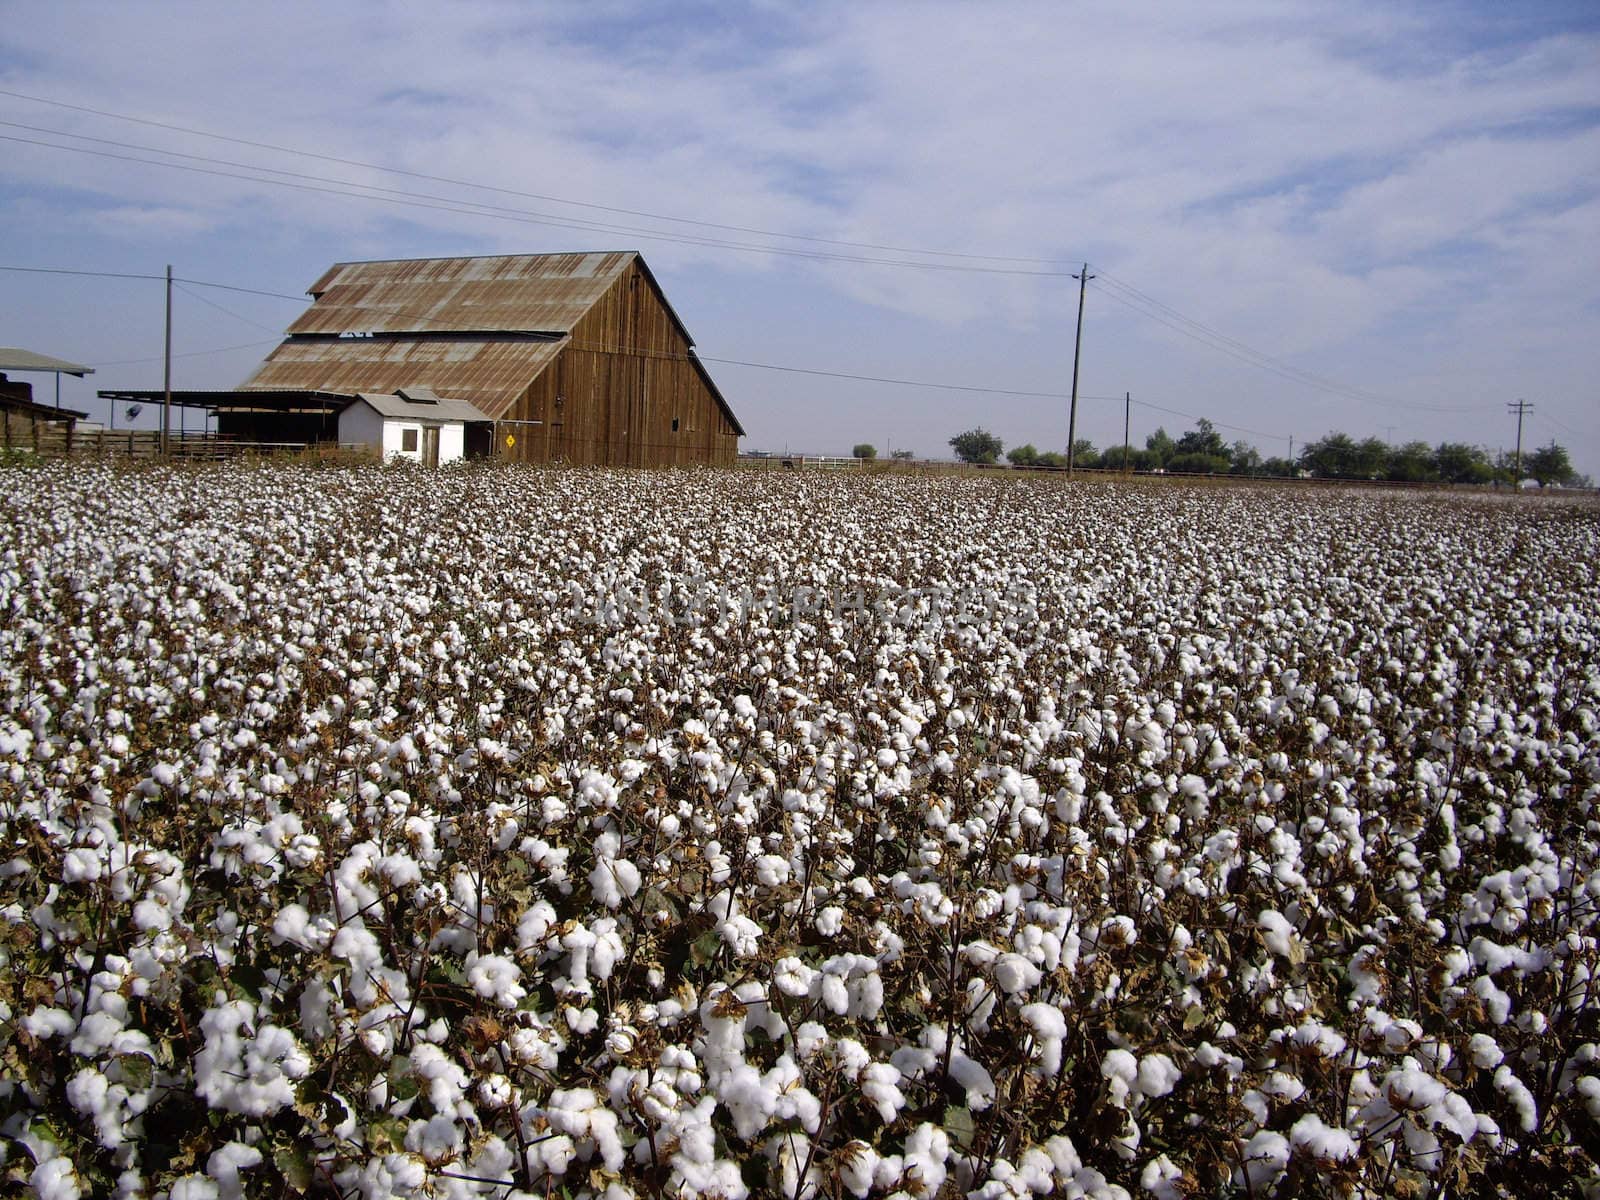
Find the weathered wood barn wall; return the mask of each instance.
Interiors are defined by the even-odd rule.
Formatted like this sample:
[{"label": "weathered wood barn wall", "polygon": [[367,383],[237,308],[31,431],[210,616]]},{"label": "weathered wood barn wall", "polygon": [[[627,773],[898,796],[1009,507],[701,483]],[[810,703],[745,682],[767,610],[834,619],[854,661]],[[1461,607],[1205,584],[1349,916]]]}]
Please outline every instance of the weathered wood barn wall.
[{"label": "weathered wood barn wall", "polygon": [[310,290],[315,303],[289,327],[286,339],[240,389],[244,392],[297,389],[352,393],[429,387],[442,396],[468,401],[494,420],[495,456],[530,462],[562,461],[602,465],[665,466],[732,463],[743,428],[694,351],[691,338],[640,255],[633,251],[336,263]]}]

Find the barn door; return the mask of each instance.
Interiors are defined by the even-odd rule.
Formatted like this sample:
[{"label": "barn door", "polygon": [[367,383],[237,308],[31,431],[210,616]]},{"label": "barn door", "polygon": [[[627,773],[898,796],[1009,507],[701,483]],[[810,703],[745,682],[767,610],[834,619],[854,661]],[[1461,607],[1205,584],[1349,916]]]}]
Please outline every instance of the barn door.
[{"label": "barn door", "polygon": [[423,464],[428,467],[435,467],[439,466],[440,440],[440,430],[438,426],[426,426],[423,430]]}]

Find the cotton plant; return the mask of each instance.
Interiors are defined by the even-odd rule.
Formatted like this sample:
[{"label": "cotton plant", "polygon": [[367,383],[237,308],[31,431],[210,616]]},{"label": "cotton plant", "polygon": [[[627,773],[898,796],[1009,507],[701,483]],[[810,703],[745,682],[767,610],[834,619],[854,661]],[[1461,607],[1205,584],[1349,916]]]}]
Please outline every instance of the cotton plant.
[{"label": "cotton plant", "polygon": [[1428,1194],[1430,1188],[1550,1190],[1594,1180],[1600,1034],[1592,1026],[1600,845],[1589,827],[1600,790],[1599,521],[1587,500],[1216,489],[1025,480],[490,469],[119,468],[77,463],[5,472],[0,567],[0,1175],[39,1196],[234,1197],[325,1189],[349,1196],[1089,1196]]}]

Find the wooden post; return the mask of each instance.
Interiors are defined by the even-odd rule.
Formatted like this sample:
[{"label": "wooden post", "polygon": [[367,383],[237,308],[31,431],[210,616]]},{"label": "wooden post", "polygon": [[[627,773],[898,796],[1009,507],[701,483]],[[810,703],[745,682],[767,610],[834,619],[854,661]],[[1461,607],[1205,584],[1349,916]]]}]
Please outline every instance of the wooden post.
[{"label": "wooden post", "polygon": [[1067,450],[1067,468],[1068,478],[1072,477],[1074,466],[1074,452],[1076,413],[1078,394],[1079,370],[1084,303],[1084,295],[1087,281],[1091,278],[1085,262],[1082,272],[1074,277],[1080,281],[1080,293],[1075,344],[1069,422],[1069,434]]},{"label": "wooden post", "polygon": [[172,332],[172,289],[173,283],[172,268],[169,263],[166,268],[164,376],[164,390],[160,444],[160,450],[163,456],[168,453],[169,422],[171,399],[171,354]]},{"label": "wooden post", "polygon": [[1125,397],[1125,423],[1124,456],[1122,464],[1124,472],[1131,472],[1130,459],[1130,440],[1129,435],[1131,411],[1131,392],[1126,392]]}]

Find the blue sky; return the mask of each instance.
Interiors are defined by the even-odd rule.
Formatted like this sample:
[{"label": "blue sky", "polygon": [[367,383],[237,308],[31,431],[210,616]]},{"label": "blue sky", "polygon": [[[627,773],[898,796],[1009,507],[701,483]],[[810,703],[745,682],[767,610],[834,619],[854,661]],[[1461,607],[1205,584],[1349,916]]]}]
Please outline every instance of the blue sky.
[{"label": "blue sky", "polygon": [[[298,297],[329,263],[344,259],[606,248],[641,248],[707,357],[1022,392],[1064,393],[1070,383],[1077,264],[1090,261],[1078,430],[1102,445],[1121,439],[1123,392],[1132,392],[1134,438],[1204,416],[1274,454],[1328,432],[1511,446],[1510,400],[1533,401],[1524,443],[1563,442],[1581,469],[1600,477],[1600,12],[1593,4],[1111,3],[528,4],[467,1],[459,4],[35,5],[0,34],[1,134],[0,162],[0,264],[177,275]],[[842,452],[859,440],[941,454],[952,434],[981,422],[1011,444],[1062,445],[1067,407],[1061,399],[904,387],[712,363],[755,448]],[[97,376],[64,384],[64,400],[103,414],[94,387],[160,385],[161,285],[0,271],[0,341],[97,365]],[[300,308],[295,301],[190,286],[175,299],[175,387],[229,386],[242,380]],[[262,183],[266,168],[308,188],[392,188],[408,205]],[[300,151],[290,154],[121,119],[131,118]],[[390,173],[398,169],[506,190],[496,192]],[[515,213],[461,212],[463,200]]]}]

